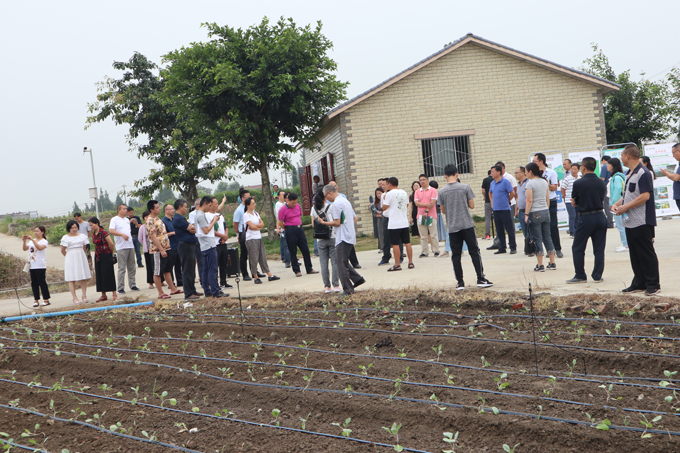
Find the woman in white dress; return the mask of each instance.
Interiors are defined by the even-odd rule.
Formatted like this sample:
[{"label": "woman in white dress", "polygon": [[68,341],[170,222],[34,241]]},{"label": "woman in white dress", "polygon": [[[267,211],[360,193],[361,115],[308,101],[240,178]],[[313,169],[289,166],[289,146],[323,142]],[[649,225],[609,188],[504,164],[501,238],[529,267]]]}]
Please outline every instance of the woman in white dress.
[{"label": "woman in white dress", "polygon": [[85,235],[80,233],[78,223],[71,219],[66,225],[67,235],[63,236],[61,240],[61,252],[65,257],[64,271],[65,279],[68,282],[70,291],[72,295],[74,304],[81,304],[76,295],[76,282],[80,282],[82,294],[82,302],[88,303],[86,291],[88,280],[92,277],[85,252],[86,248],[89,244],[89,238]]}]

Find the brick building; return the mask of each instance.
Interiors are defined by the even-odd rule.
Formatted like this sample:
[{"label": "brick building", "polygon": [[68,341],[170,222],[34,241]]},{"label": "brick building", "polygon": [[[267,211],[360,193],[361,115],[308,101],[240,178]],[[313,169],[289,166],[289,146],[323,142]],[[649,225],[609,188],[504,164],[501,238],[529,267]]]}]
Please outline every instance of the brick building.
[{"label": "brick building", "polygon": [[[443,183],[443,165],[454,162],[458,164],[462,181],[471,185],[481,198],[481,183],[491,165],[502,159],[510,172],[527,162],[530,152],[604,146],[606,142],[602,95],[620,88],[614,83],[468,34],[445,48],[371,89],[329,111],[324,118],[324,127],[318,132],[319,144],[302,147],[308,167],[300,180],[319,174],[323,183],[334,177],[340,189],[353,204],[359,218],[359,233],[371,234],[372,224],[368,203],[380,177],[395,176],[399,178],[401,188],[410,193],[410,185],[423,171]],[[483,203],[478,202],[474,212],[483,216]],[[310,202],[303,197],[303,204]]]}]

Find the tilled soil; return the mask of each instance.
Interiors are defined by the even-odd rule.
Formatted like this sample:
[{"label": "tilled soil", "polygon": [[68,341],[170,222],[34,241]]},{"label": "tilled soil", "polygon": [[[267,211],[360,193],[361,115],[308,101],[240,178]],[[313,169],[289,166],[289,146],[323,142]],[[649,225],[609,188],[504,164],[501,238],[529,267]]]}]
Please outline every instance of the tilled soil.
[{"label": "tilled soil", "polygon": [[[298,298],[282,303],[261,299],[241,316],[236,304],[200,306],[191,312],[172,310],[100,313],[0,325],[0,437],[20,444],[52,451],[170,451],[174,448],[205,452],[315,452],[327,450],[336,452],[393,451],[395,444],[417,451],[503,451],[504,443],[520,452],[608,451],[627,452],[680,451],[680,403],[675,372],[680,369],[680,325],[672,316],[673,309],[660,313],[653,310],[611,313],[612,318],[547,308],[534,317],[514,299],[492,300],[439,297],[433,292],[426,297],[384,298],[380,301]],[[444,433],[460,433],[454,446],[443,441]],[[395,424],[401,425],[397,438],[385,430]]]}]

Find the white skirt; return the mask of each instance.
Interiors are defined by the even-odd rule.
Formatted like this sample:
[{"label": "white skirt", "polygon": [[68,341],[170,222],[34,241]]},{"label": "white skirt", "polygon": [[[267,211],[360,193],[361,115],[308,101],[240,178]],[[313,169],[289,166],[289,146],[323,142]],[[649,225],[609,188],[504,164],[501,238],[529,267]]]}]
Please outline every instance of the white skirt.
[{"label": "white skirt", "polygon": [[84,251],[82,247],[75,249],[68,249],[65,258],[64,270],[65,280],[66,282],[86,280],[91,279],[91,273],[87,259]]}]

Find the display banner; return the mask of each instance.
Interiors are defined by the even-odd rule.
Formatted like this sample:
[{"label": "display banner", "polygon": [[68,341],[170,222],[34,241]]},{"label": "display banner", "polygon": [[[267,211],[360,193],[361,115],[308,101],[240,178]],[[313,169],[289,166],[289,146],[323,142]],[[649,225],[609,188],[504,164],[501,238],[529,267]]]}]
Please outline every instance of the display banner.
[{"label": "display banner", "polygon": [[[613,158],[617,158],[622,162],[621,159],[621,155],[624,148],[616,148],[612,149],[607,149],[602,152],[602,155],[605,156],[607,155]],[[628,173],[628,168],[626,167],[621,163],[624,174]]]},{"label": "display banner", "polygon": [[[558,227],[564,227],[568,228],[568,214],[561,192],[559,183],[558,182],[557,197],[557,211]],[[561,152],[556,154],[552,154],[546,155],[546,166],[554,170],[558,173],[558,177],[560,181],[563,177],[564,171],[562,167],[563,161]]]},{"label": "display banner", "polygon": [[666,169],[672,173],[675,173],[678,162],[672,155],[672,149],[673,143],[657,144],[644,146],[644,155],[648,156],[653,167],[656,178],[654,182],[654,194],[656,213],[657,217],[669,216],[680,214],[676,204],[673,199],[673,181],[662,175],[661,169]]},{"label": "display banner", "polygon": [[569,159],[574,163],[578,163],[580,164],[585,157],[593,157],[597,163],[595,173],[599,178],[600,174],[600,170],[601,152],[598,148],[593,150],[585,151],[575,151],[568,154]]}]

